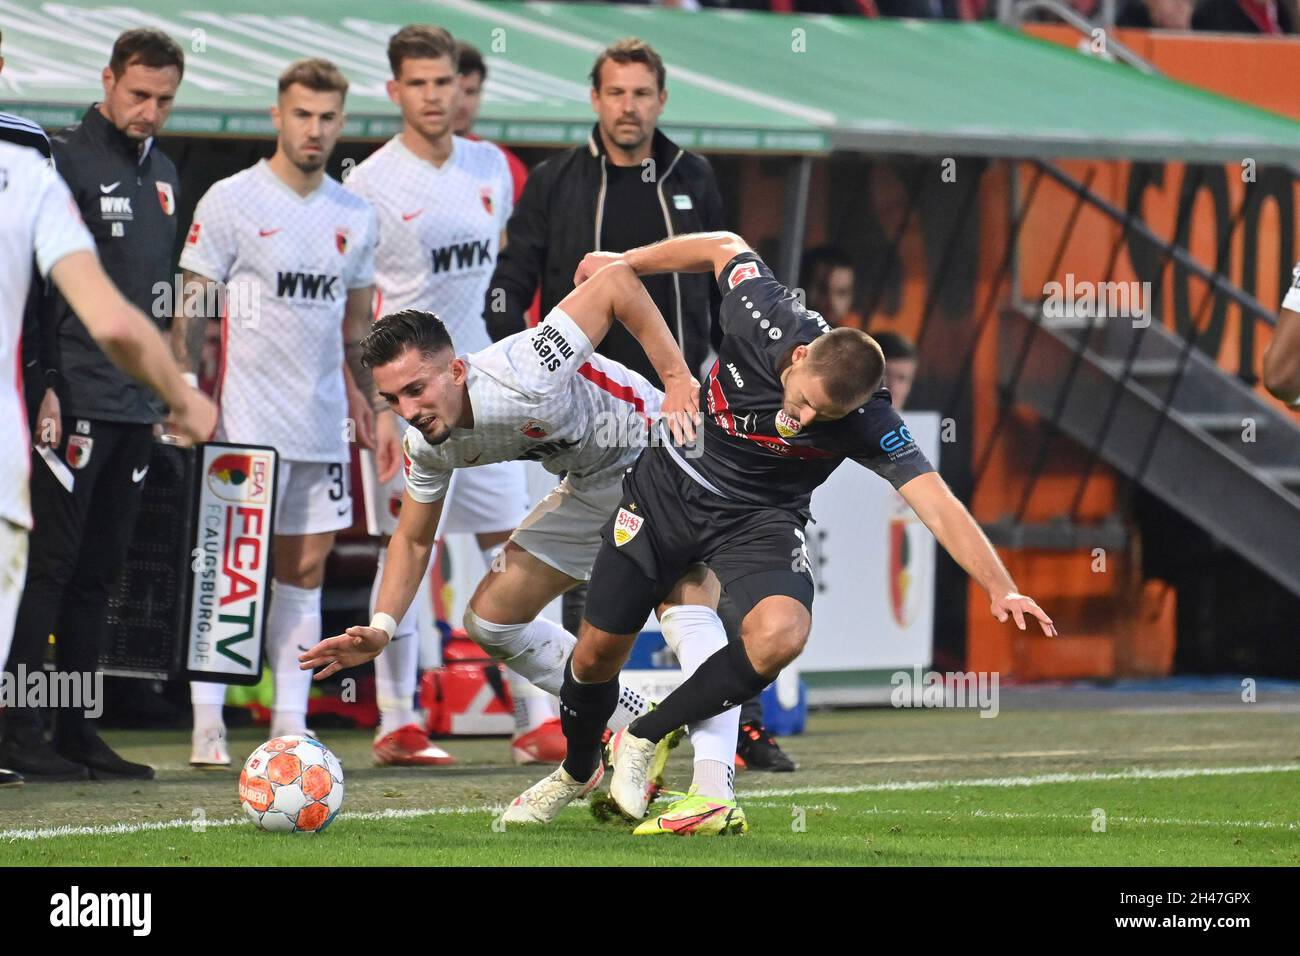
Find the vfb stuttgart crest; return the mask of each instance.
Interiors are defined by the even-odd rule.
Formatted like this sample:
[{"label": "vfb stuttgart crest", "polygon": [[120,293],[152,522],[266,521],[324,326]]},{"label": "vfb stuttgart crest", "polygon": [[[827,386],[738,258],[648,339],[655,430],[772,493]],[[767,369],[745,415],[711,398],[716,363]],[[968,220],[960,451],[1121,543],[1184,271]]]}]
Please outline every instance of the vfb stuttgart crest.
[{"label": "vfb stuttgart crest", "polygon": [[633,539],[642,527],[645,519],[632,513],[626,509],[620,507],[614,523],[614,538],[616,547],[621,547]]},{"label": "vfb stuttgart crest", "polygon": [[775,419],[775,425],[778,432],[783,438],[791,438],[800,432],[802,428],[801,422],[788,414],[782,409],[777,412]]}]

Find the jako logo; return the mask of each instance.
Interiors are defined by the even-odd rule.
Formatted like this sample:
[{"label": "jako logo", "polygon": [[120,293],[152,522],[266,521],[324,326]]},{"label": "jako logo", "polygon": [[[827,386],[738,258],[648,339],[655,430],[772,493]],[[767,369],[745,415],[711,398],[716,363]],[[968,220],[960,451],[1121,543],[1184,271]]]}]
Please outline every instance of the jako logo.
[{"label": "jako logo", "polygon": [[130,927],[136,937],[151,935],[151,893],[81,893],[78,886],[73,885],[69,893],[54,894],[51,898],[50,925],[56,927]]},{"label": "jako logo", "polygon": [[731,374],[738,388],[744,388],[744,381],[734,364],[735,363],[728,363],[727,368]]},{"label": "jako logo", "polygon": [[895,451],[914,441],[913,437],[905,425],[890,431],[881,438],[879,443],[882,450],[889,452]]},{"label": "jako logo", "polygon": [[332,301],[336,299],[336,286],[339,281],[339,276],[314,273],[292,272],[278,272],[276,296],[316,299]]}]

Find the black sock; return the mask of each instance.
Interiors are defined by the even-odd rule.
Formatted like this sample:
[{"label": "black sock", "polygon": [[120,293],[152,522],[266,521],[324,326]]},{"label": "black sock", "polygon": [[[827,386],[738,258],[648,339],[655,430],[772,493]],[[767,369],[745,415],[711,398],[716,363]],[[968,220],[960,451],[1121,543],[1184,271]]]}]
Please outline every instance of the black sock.
[{"label": "black sock", "polygon": [[772,680],[758,674],[750,662],[742,642],[735,640],[704,661],[691,676],[670,694],[653,710],[634,721],[627,730],[635,736],[657,742],[676,728],[710,718],[744,702],[763,690]]},{"label": "black sock", "polygon": [[580,683],[572,676],[571,655],[564,668],[564,676],[560,696],[561,724],[567,743],[567,754],[562,766],[569,775],[579,781],[585,782],[592,776],[601,760],[601,738],[618,701],[620,684],[617,678],[604,682]]}]

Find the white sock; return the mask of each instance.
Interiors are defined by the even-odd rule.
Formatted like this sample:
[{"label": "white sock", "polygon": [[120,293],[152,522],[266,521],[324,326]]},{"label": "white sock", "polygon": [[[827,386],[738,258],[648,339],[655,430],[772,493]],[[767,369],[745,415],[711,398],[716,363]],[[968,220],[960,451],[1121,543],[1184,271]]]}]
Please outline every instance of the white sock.
[{"label": "white sock", "polygon": [[306,714],[313,673],[299,669],[298,657],[321,640],[321,588],[306,589],[274,581],[271,590],[271,600],[267,622],[267,645],[274,681],[272,737],[293,734],[302,735],[306,730]]},{"label": "white sock", "polygon": [[222,683],[193,681],[190,683],[194,725],[195,728],[207,728],[216,727],[224,729],[224,723],[222,710],[227,692],[227,685]]},{"label": "white sock", "polygon": [[[496,659],[546,693],[558,698],[563,680],[564,667],[576,644],[576,638],[560,625],[541,616],[526,625],[503,625],[487,621],[475,615],[475,628],[482,633],[474,638]],[[618,703],[608,725],[613,730],[621,729],[649,710],[649,701],[634,691],[622,686]]]},{"label": "white sock", "polygon": [[734,799],[734,766],[721,762],[709,759],[702,760],[697,758],[694,764],[693,784],[699,795],[716,799],[727,800]]},{"label": "white sock", "polygon": [[[393,638],[374,662],[377,700],[381,717],[379,735],[384,736],[410,724],[419,724],[413,703],[417,680],[419,647],[418,640],[417,611],[414,602],[399,622]],[[381,551],[371,595],[370,612],[373,617],[385,561],[385,552]]]},{"label": "white sock", "polygon": [[[739,706],[687,727],[695,754],[695,776],[693,781],[702,795],[723,799],[733,799],[732,785],[740,710]],[[695,605],[678,605],[667,610],[660,621],[665,640],[678,658],[685,676],[689,677],[709,657],[727,645],[727,639],[724,627],[716,612],[708,607]],[[721,764],[726,772],[720,771],[716,764]]]},{"label": "white sock", "polygon": [[520,736],[559,716],[557,699],[534,685],[524,677],[513,670],[506,668],[506,674],[514,704],[515,735]]}]

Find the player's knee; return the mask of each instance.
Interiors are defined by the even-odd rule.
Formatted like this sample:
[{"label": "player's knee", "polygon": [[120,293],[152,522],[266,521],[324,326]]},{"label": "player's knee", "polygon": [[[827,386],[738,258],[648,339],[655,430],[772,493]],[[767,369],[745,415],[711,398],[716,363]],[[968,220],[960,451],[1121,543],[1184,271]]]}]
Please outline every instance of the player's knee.
[{"label": "player's knee", "polygon": [[514,656],[519,652],[518,639],[529,624],[498,624],[484,619],[477,614],[472,605],[466,609],[463,618],[463,627],[471,639],[486,653],[495,660],[506,660]]},{"label": "player's knee", "polygon": [[774,675],[799,657],[807,642],[810,623],[806,614],[768,614],[745,629],[744,638],[746,649],[757,672],[767,675]]},{"label": "player's knee", "polygon": [[571,667],[574,678],[582,683],[604,682],[617,678],[622,661],[599,642],[579,640],[573,651]]}]

